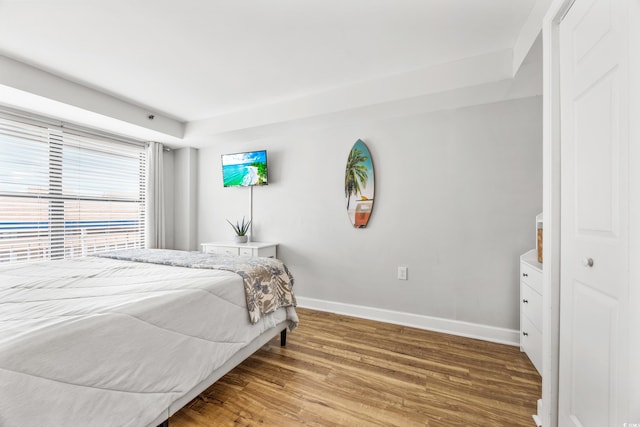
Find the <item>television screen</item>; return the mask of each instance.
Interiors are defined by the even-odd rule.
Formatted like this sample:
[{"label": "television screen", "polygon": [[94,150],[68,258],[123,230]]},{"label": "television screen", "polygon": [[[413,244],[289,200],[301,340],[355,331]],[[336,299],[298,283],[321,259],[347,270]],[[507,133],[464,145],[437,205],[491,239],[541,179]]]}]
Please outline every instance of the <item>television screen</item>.
[{"label": "television screen", "polygon": [[267,154],[265,150],[240,153],[228,154],[222,155],[222,166],[223,182],[225,187],[240,186],[267,185],[268,181],[267,174]]}]

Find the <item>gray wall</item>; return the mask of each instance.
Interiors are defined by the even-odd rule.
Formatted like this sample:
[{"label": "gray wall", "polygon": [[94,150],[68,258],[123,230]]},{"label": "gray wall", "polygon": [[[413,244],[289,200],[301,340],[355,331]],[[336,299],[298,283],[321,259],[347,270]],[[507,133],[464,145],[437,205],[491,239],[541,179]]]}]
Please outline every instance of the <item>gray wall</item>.
[{"label": "gray wall", "polygon": [[[518,255],[535,246],[535,215],[541,211],[542,191],[542,109],[541,96],[358,124],[337,126],[305,135],[267,139],[259,141],[227,143],[199,150],[197,184],[198,243],[232,239],[233,233],[225,218],[233,220],[250,215],[251,189],[222,188],[220,154],[263,148],[268,150],[270,185],[253,189],[254,240],[279,242],[278,254],[289,266],[296,279],[295,289],[298,296],[511,329],[519,328]],[[358,138],[363,139],[372,153],[376,174],[375,207],[367,229],[353,229],[346,214],[343,183],[346,159],[351,146]],[[409,281],[397,281],[396,268],[401,265],[409,267]],[[175,185],[175,203],[180,204],[179,185]]]}]

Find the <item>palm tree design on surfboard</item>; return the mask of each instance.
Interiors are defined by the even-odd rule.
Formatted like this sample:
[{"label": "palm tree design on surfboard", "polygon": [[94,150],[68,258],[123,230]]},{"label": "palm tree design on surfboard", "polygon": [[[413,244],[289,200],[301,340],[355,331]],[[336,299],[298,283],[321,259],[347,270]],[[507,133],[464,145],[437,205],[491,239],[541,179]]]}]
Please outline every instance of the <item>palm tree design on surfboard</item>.
[{"label": "palm tree design on surfboard", "polygon": [[365,228],[369,220],[373,208],[374,196],[374,171],[373,164],[370,153],[364,142],[358,139],[350,151],[347,162],[345,174],[345,192],[347,212],[353,226],[357,228]]}]

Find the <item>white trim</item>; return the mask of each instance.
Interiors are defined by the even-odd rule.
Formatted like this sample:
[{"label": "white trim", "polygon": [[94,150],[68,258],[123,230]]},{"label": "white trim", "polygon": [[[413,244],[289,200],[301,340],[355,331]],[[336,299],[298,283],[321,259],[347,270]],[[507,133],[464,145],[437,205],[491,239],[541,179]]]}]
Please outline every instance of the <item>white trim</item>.
[{"label": "white trim", "polygon": [[518,35],[513,48],[513,75],[515,76],[518,72],[529,52],[542,30],[542,25],[543,19],[549,7],[551,0],[536,0],[530,11],[528,16]]},{"label": "white trim", "polygon": [[543,257],[545,261],[543,267],[543,333],[542,404],[542,425],[550,427],[558,427],[558,382],[559,350],[560,256],[560,149],[559,42],[558,29],[560,23],[575,0],[554,0],[544,19],[543,26],[543,100],[543,213],[545,220],[543,231]]},{"label": "white trim", "polygon": [[[640,260],[640,197],[636,191],[640,186],[640,172],[636,165],[640,165],[640,123],[636,120],[630,120],[630,143],[628,165],[630,176],[629,188],[633,190],[629,191],[630,199],[630,210],[629,239],[630,245],[629,260]],[[629,118],[635,118],[640,117],[640,66],[640,6],[640,1],[629,2],[629,57],[630,95]],[[630,265],[629,282],[630,311],[629,316],[630,347],[629,354],[640,355],[640,310],[636,309],[640,306],[640,267],[637,262],[631,261]],[[629,402],[640,402],[640,364],[636,358],[629,358]],[[629,420],[640,420],[640,405],[629,404]]]},{"label": "white trim", "polygon": [[515,330],[455,320],[428,316],[377,308],[297,296],[297,302],[299,307],[340,314],[361,318],[406,326],[465,337],[514,346],[519,346],[519,331]]}]

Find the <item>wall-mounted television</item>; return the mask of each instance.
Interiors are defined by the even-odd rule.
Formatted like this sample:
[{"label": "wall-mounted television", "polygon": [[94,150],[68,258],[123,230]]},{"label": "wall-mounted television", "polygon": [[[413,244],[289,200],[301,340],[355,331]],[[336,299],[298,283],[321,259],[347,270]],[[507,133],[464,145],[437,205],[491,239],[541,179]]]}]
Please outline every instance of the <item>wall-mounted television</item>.
[{"label": "wall-mounted television", "polygon": [[240,153],[226,154],[222,154],[222,171],[224,187],[245,186],[264,185],[268,185],[267,158],[267,154],[266,150],[260,150]]}]

